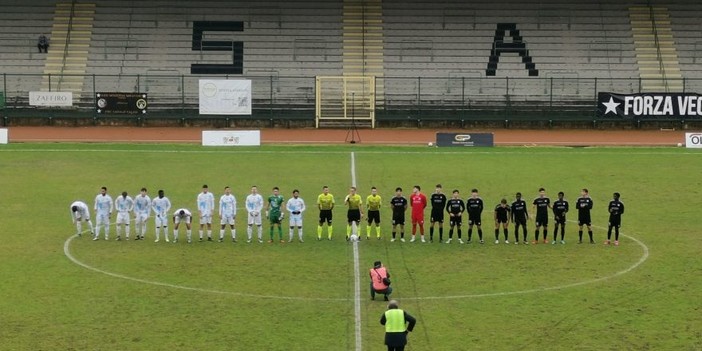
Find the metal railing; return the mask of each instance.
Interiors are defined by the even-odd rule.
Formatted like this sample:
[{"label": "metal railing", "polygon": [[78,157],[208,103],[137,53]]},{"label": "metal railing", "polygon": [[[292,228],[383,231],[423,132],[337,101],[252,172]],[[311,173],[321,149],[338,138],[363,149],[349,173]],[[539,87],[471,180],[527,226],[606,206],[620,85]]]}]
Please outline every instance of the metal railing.
[{"label": "metal railing", "polygon": [[58,83],[60,88],[63,81],[64,73],[66,68],[66,64],[67,58],[69,51],[69,47],[71,39],[71,35],[73,27],[73,19],[75,15],[75,10],[76,0],[72,0],[69,15],[68,24],[66,32],[66,36],[64,46],[62,61],[60,78]]}]

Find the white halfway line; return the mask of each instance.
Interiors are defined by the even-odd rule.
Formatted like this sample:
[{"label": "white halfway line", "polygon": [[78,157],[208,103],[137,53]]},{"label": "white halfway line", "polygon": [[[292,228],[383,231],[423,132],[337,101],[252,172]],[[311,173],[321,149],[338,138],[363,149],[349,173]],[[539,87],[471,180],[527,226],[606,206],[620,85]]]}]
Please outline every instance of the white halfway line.
[{"label": "white halfway line", "polygon": [[[362,340],[361,317],[361,306],[360,283],[360,271],[358,241],[352,242],[353,249],[354,271],[354,303],[355,325],[355,351],[362,351]],[[357,186],[356,181],[355,153],[351,151],[351,179],[353,188]],[[360,227],[360,223],[356,228],[357,231]],[[360,237],[360,233],[356,234]]]}]

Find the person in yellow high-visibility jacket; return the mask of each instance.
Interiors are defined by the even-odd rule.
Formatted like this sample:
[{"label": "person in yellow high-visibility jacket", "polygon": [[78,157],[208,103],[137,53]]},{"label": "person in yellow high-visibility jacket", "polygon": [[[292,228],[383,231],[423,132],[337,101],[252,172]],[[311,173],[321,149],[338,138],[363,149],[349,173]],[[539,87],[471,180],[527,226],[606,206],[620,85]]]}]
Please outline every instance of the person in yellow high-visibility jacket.
[{"label": "person in yellow high-visibility jacket", "polygon": [[403,310],[398,308],[398,303],[395,299],[388,302],[388,310],[381,316],[380,323],[385,326],[386,331],[385,338],[385,345],[387,345],[389,351],[403,351],[407,342],[407,333],[412,331],[416,323],[416,319]]}]

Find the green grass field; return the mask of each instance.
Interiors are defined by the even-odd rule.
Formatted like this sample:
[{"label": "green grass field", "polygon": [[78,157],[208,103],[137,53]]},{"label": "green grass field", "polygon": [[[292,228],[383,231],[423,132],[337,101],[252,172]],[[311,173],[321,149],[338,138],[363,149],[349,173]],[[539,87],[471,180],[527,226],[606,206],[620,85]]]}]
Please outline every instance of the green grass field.
[{"label": "green grass field", "polygon": [[[696,215],[701,191],[702,153],[672,148],[532,148],[446,149],[411,147],[273,147],[227,149],[182,145],[13,144],[0,147],[0,191],[3,238],[0,248],[0,322],[0,350],[356,350],[353,247],[345,241],[345,209],[339,205],[334,213],[335,241],[315,241],[317,211],[314,205],[322,185],[329,185],[339,204],[351,184],[351,152],[354,156],[357,184],[364,199],[375,185],[387,204],[397,185],[408,195],[413,184],[420,184],[428,195],[436,183],[443,183],[446,193],[457,187],[466,198],[471,188],[478,188],[487,206],[482,218],[486,245],[390,243],[390,210],[383,209],[383,240],[360,241],[362,350],[383,350],[383,328],[378,321],[386,306],[382,299],[369,301],[367,271],[378,258],[388,266],[393,278],[394,298],[419,321],[406,350],[702,350],[702,267],[699,256],[702,249]],[[243,201],[251,185],[257,185],[265,196],[277,185],[287,199],[296,187],[309,206],[305,216],[306,243],[279,244],[213,243],[153,243],[153,219],[145,241],[92,241],[85,236],[71,240],[67,246],[72,258],[90,268],[75,263],[64,254],[64,245],[74,233],[67,206],[79,198],[91,206],[100,186],[106,185],[114,199],[123,189],[134,195],[144,185],[152,196],[163,188],[175,207],[195,208],[195,197],[205,182],[219,199],[225,185],[231,186],[239,204],[238,238],[246,237]],[[521,191],[529,202],[543,185],[552,199],[562,189],[573,206],[581,188],[588,187],[595,202],[593,217],[597,245],[577,245],[577,224],[568,223],[565,245],[493,245],[492,208],[505,196],[511,203],[515,192]],[[607,220],[606,205],[615,190],[621,193],[626,206],[621,247],[604,247]],[[529,239],[533,238],[533,221],[529,223]]]}]

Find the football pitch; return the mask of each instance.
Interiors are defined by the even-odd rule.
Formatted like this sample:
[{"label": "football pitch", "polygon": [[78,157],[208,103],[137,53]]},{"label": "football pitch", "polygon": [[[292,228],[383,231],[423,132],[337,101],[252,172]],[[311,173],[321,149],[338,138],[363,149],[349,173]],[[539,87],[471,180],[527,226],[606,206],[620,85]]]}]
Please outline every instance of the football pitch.
[{"label": "football pitch", "polygon": [[[0,147],[0,213],[3,234],[0,249],[0,321],[0,350],[383,350],[384,329],[378,322],[387,305],[380,296],[370,301],[368,269],[380,259],[392,273],[393,298],[418,321],[406,350],[702,350],[702,271],[698,216],[701,192],[702,154],[681,148],[618,148],[512,147],[458,149],[364,146],[271,146],[231,149],[181,145],[71,144],[11,144]],[[162,188],[175,208],[185,207],[196,213],[195,199],[203,184],[208,184],[217,202],[224,186],[230,186],[238,202],[237,243],[231,243],[228,229],[225,242],[154,243],[154,221],[150,218],[145,241],[116,241],[112,225],[110,242],[75,236],[68,206],[77,199],[88,203],[94,221],[93,200],[103,185],[115,199],[123,190],[134,196],[144,186],[152,197]],[[391,242],[389,201],[399,185],[409,197],[413,185],[419,185],[428,197],[439,182],[447,194],[458,188],[464,200],[477,187],[485,203],[482,219],[485,244],[476,243],[477,231],[471,244],[438,243],[438,230],[432,243]],[[503,197],[511,204],[517,191],[530,203],[542,186],[553,201],[562,190],[571,204],[564,245],[534,245],[494,244],[492,210]],[[244,200],[252,185],[257,185],[265,199],[276,185],[287,200],[296,188],[308,206],[304,214],[305,243],[246,243]],[[381,240],[365,240],[365,223],[360,227],[363,240],[354,245],[345,241],[346,211],[342,201],[354,182],[364,200],[374,185],[383,199]],[[577,214],[573,207],[581,188],[588,188],[595,204],[592,211],[595,245],[577,243]],[[336,198],[333,240],[316,241],[317,214],[316,199],[324,184]],[[620,247],[606,246],[607,206],[613,192],[620,192],[625,206]],[[534,221],[529,221],[529,240],[533,240]],[[198,237],[198,220],[193,219],[193,236]],[[219,221],[215,218],[213,236],[219,236]],[[264,240],[270,236],[264,221]],[[515,230],[510,224],[510,243]]]}]

